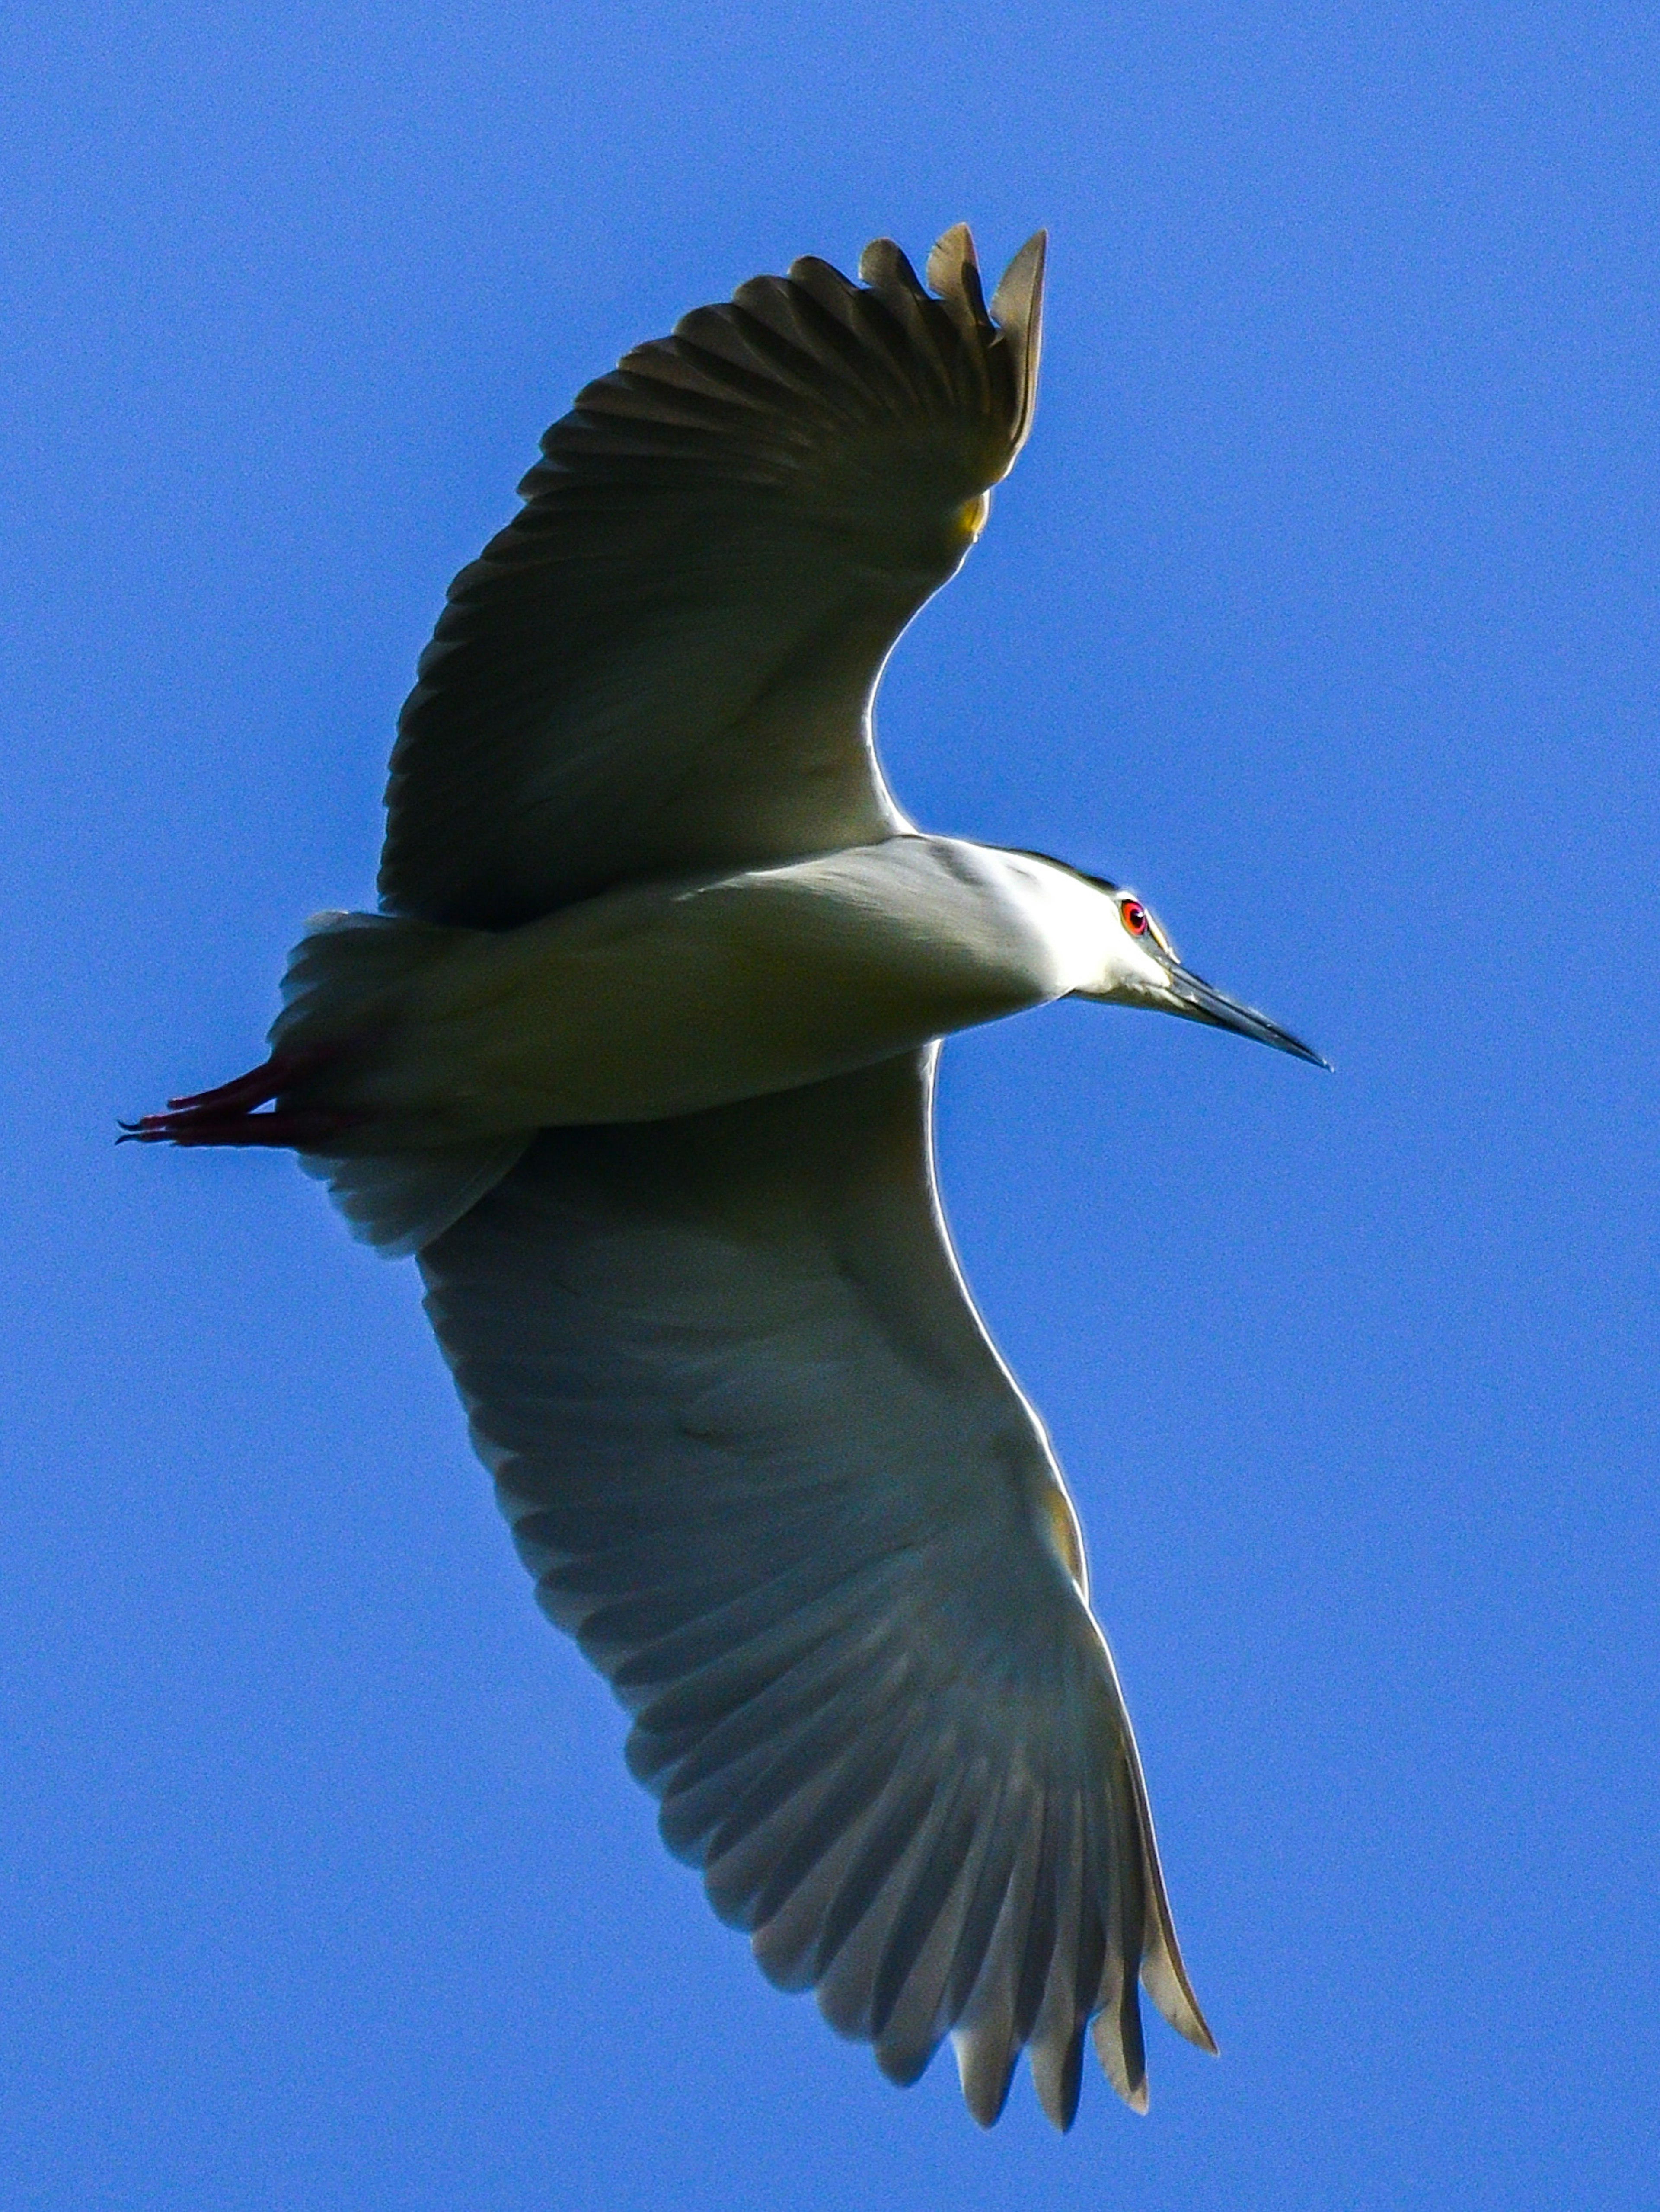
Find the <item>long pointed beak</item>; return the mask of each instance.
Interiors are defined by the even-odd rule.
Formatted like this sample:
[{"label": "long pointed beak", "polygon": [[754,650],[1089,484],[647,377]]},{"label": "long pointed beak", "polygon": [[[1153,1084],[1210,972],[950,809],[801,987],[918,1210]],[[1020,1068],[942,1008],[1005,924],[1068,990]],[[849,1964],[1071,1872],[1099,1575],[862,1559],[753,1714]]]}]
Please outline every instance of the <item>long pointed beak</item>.
[{"label": "long pointed beak", "polygon": [[1255,1010],[1219,991],[1176,963],[1170,963],[1167,970],[1169,989],[1175,1002],[1168,1010],[1183,1017],[1223,1028],[1262,1042],[1330,1072],[1330,1063],[1308,1045]]}]

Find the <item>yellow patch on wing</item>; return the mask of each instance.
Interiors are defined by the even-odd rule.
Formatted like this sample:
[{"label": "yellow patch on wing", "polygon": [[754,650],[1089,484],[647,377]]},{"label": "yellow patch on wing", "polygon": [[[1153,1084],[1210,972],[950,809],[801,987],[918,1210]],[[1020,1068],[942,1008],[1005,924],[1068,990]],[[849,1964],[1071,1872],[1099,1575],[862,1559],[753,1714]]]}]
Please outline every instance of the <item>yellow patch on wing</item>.
[{"label": "yellow patch on wing", "polygon": [[1088,1575],[1081,1528],[1074,1506],[1064,1486],[1056,1480],[1045,1487],[1039,1496],[1042,1531],[1085,1601],[1088,1595]]},{"label": "yellow patch on wing", "polygon": [[982,493],[964,502],[956,512],[953,520],[956,526],[966,540],[971,543],[982,533],[989,514],[990,497],[988,493]]}]

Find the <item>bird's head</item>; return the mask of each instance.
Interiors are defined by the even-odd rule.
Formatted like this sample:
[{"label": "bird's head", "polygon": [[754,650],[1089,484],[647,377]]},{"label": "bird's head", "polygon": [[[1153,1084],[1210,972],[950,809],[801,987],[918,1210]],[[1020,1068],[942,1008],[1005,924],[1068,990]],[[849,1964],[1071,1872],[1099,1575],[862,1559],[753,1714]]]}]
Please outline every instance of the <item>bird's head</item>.
[{"label": "bird's head", "polygon": [[1134,890],[1098,878],[1091,878],[1110,913],[1101,913],[1105,926],[1098,936],[1103,963],[1100,979],[1074,994],[1106,1002],[1146,1007],[1232,1030],[1327,1069],[1330,1064],[1310,1047],[1255,1010],[1221,992],[1183,966],[1175,948],[1154,915]]}]

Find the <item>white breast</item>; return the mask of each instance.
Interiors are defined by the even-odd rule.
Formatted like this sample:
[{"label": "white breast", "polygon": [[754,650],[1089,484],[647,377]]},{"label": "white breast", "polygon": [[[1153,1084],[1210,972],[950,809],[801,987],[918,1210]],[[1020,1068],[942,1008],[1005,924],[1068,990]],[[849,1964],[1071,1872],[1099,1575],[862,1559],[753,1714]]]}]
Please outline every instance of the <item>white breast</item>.
[{"label": "white breast", "polygon": [[349,1091],[351,1102],[426,1125],[423,1140],[563,1124],[657,1120],[822,1079],[1080,988],[1099,972],[1101,894],[1058,866],[960,841],[906,836],[775,867],[608,894],[512,933],[458,933],[454,954],[411,976],[389,1007],[380,1041],[358,1060]]}]

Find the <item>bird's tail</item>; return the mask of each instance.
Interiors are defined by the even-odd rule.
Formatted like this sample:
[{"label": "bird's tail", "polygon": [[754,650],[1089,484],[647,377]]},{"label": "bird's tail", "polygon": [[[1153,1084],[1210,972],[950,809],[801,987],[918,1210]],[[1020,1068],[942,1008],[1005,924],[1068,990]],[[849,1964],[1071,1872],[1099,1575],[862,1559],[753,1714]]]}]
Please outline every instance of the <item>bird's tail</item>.
[{"label": "bird's tail", "polygon": [[292,1146],[304,1170],[325,1182],[355,1234],[390,1258],[411,1255],[453,1224],[512,1169],[530,1140],[529,1133],[423,1147],[377,1146],[375,1118],[330,1102],[329,1070],[351,1057],[354,1040],[375,1024],[374,1000],[453,951],[463,933],[400,917],[333,912],[315,915],[290,957],[282,985],[283,1007],[269,1034],[271,1057],[258,1068],[215,1090],[170,1101],[168,1112],[145,1116],[125,1131],[136,1140],[180,1145]]},{"label": "bird's tail", "polygon": [[[390,1258],[410,1255],[449,1227],[512,1170],[531,1139],[525,1133],[428,1148],[375,1151],[372,1123],[297,1151],[301,1168],[324,1182],[356,1236]],[[381,993],[452,952],[463,932],[402,917],[331,911],[314,916],[290,956],[282,984],[283,1009],[268,1035],[274,1055],[327,1050],[329,1041],[351,1030],[356,1013]]]}]

